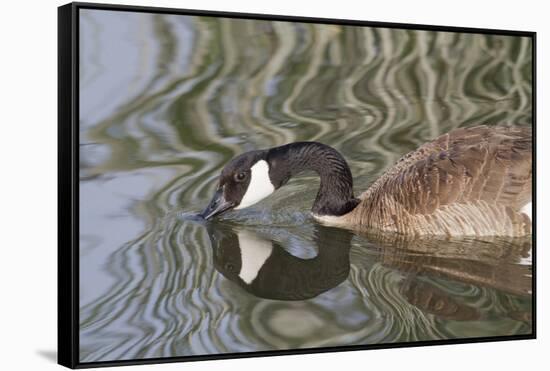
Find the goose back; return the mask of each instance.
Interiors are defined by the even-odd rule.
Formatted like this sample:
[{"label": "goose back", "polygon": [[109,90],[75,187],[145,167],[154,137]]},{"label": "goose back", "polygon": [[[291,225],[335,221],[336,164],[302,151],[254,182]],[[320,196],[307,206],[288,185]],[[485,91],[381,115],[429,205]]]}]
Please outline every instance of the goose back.
[{"label": "goose back", "polygon": [[348,225],[359,225],[385,231],[417,235],[467,235],[486,236],[490,235],[517,236],[531,234],[531,222],[529,216],[521,212],[521,208],[531,202],[532,164],[532,136],[530,127],[500,127],[479,126],[468,128],[462,128],[449,132],[405,155],[367,190],[359,196],[361,203],[338,222]]}]

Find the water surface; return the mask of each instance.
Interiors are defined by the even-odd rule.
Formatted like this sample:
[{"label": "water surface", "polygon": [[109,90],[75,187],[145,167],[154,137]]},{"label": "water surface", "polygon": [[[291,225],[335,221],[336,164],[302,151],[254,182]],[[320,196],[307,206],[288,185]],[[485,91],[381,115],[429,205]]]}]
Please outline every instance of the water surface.
[{"label": "water surface", "polygon": [[[209,202],[221,167],[231,158],[247,150],[266,148],[300,140],[316,140],[333,146],[347,158],[358,195],[401,156],[440,134],[457,127],[477,125],[530,125],[532,118],[531,44],[529,38],[359,27],[89,10],[80,10],[80,361],[84,362],[332,346],[524,334],[532,333],[531,239],[416,239],[355,232],[320,226],[309,215],[318,182],[313,175],[294,179],[270,198],[244,210],[229,213],[215,223],[203,223],[191,217]],[[270,254],[261,269],[246,261],[252,245]],[[248,273],[238,275],[245,264]]]}]

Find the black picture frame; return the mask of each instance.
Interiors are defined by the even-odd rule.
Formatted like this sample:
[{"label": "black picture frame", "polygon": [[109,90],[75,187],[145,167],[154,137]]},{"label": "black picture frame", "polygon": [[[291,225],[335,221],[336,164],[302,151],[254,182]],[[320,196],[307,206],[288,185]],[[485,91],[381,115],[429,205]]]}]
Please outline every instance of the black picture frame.
[{"label": "black picture frame", "polygon": [[495,336],[385,344],[340,346],[315,348],[207,355],[92,362],[82,363],[79,359],[79,155],[79,13],[80,9],[95,9],[116,11],[205,16],[246,19],[376,27],[418,30],[518,36],[532,38],[533,97],[532,101],[533,121],[533,201],[536,205],[536,32],[410,24],[274,15],[179,9],[76,2],[58,7],[58,363],[69,368],[83,368],[109,366],[146,364],[254,357],[391,348],[410,347],[517,340],[536,339],[536,207],[533,209],[532,260],[533,266],[532,333],[527,335]]}]

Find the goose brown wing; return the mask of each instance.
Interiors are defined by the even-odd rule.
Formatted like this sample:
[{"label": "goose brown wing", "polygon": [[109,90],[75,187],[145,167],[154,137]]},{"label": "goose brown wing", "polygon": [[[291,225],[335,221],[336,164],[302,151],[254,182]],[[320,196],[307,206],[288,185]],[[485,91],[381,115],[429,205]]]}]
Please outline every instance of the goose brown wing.
[{"label": "goose brown wing", "polygon": [[503,230],[510,229],[508,235],[531,233],[524,216],[519,210],[531,200],[532,162],[532,136],[530,127],[497,127],[480,126],[458,129],[439,137],[403,157],[367,190],[360,197],[363,201],[354,213],[363,225],[406,233],[425,234],[501,234]]}]

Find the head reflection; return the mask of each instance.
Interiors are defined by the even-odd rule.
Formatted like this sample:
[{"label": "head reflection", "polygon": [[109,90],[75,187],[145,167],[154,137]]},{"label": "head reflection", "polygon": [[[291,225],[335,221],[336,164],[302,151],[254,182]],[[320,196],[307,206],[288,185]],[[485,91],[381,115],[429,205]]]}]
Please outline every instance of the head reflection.
[{"label": "head reflection", "polygon": [[302,300],[315,297],[337,286],[347,278],[350,270],[349,254],[352,235],[349,231],[328,227],[316,225],[314,233],[313,244],[304,241],[303,249],[313,249],[317,248],[318,252],[314,258],[303,258],[293,255],[288,251],[277,241],[270,239],[269,234],[241,226],[237,227],[219,223],[208,223],[207,228],[214,254],[214,266],[226,278],[238,284],[248,292],[258,297],[279,300]]}]

